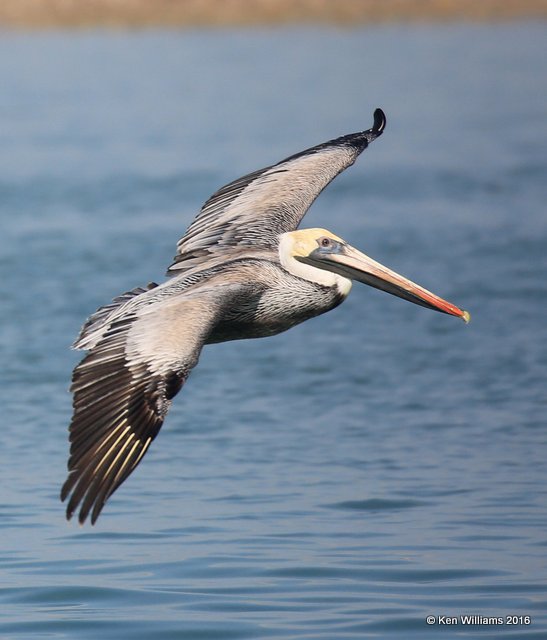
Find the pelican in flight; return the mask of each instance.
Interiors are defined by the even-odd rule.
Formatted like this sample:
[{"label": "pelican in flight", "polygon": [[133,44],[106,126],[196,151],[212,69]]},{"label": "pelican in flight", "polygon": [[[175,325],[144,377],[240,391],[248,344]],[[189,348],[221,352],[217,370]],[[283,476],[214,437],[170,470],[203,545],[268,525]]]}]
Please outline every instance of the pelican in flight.
[{"label": "pelican in flight", "polygon": [[186,381],[204,345],[232,340],[272,336],[338,306],[350,292],[353,279],[425,307],[468,320],[470,314],[378,263],[326,229],[296,229],[318,194],[384,131],[386,120],[383,111],[376,109],[372,129],[337,138],[291,156],[278,163],[245,176],[225,186],[210,197],[178,243],[176,255],[166,275],[172,276],[160,285],[153,283],[130,290],[96,311],[85,323],[73,347],[89,351],[75,368],[72,376],[73,415],[69,430],[70,450],[67,478],[61,490],[61,500],[68,499],[66,514],[68,519],[79,509],[78,519],[82,525],[89,515],[94,524],[107,500],[135,469],[161,428],[172,401]]}]

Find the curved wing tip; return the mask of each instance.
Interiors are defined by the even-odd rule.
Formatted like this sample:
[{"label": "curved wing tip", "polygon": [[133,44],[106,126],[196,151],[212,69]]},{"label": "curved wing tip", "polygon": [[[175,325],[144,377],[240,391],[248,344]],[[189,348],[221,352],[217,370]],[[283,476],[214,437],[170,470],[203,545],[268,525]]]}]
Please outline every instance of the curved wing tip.
[{"label": "curved wing tip", "polygon": [[384,130],[386,125],[387,120],[385,114],[382,109],[376,108],[373,115],[374,120],[373,123],[372,131],[380,135]]},{"label": "curved wing tip", "polygon": [[[87,519],[88,515],[88,511],[80,510],[77,519],[80,526],[84,525]],[[67,508],[66,513],[66,519],[69,523],[71,521],[77,509],[75,508]],[[90,524],[94,525],[99,515],[99,513],[95,514],[92,514],[92,517],[90,519]]]},{"label": "curved wing tip", "polygon": [[[70,522],[75,514],[78,508],[78,504],[73,504],[70,500],[66,508],[65,515],[67,521]],[[82,526],[87,518],[89,512],[81,509],[78,515],[78,523]],[[63,503],[70,494],[70,490],[64,486],[63,486],[60,497],[60,498]],[[96,517],[90,521],[92,525],[93,525],[97,519]]]}]

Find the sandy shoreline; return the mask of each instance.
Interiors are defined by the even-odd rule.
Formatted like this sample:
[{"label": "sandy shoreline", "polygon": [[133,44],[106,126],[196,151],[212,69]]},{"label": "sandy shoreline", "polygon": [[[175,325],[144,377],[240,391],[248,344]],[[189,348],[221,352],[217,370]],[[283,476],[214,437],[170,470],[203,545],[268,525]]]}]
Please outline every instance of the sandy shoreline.
[{"label": "sandy shoreline", "polygon": [[334,24],[346,26],[391,22],[503,21],[522,19],[547,19],[547,0],[0,0],[0,29],[34,29],[86,27],[139,28],[157,27],[238,26],[295,24]]}]

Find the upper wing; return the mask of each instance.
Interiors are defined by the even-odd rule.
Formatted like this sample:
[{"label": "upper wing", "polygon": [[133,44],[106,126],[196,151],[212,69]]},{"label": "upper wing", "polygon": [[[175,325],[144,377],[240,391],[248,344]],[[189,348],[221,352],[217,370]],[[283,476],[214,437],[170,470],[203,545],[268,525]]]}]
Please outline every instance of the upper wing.
[{"label": "upper wing", "polygon": [[375,110],[373,127],[369,130],[344,136],[316,146],[292,156],[272,166],[251,173],[223,187],[208,200],[177,245],[177,253],[168,271],[170,273],[191,268],[211,255],[229,251],[236,245],[245,245],[265,248],[275,246],[279,234],[296,229],[310,206],[323,189],[342,171],[351,165],[362,151],[384,131],[386,120],[380,108]]},{"label": "upper wing", "polygon": [[74,370],[72,384],[74,414],[70,427],[70,456],[68,464],[69,474],[61,492],[62,501],[70,495],[67,507],[68,519],[80,505],[79,520],[82,524],[91,511],[91,523],[95,522],[108,498],[133,471],[158,433],[172,401],[197,362],[202,346],[222,310],[230,285],[224,289],[208,288],[151,304],[115,319],[100,340]]}]

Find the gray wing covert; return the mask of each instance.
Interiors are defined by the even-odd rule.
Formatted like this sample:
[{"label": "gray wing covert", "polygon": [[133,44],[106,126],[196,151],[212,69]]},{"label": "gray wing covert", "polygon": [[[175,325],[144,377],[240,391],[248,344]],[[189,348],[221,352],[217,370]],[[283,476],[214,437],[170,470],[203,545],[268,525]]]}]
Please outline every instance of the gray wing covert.
[{"label": "gray wing covert", "polygon": [[242,246],[269,248],[276,245],[278,234],[296,229],[312,203],[326,186],[341,172],[352,164],[361,152],[383,132],[386,120],[382,111],[378,108],[374,114],[374,124],[370,130],[347,135],[316,146],[289,157],[278,163],[247,175],[223,187],[208,200],[177,245],[177,253],[167,274],[176,273],[193,267],[214,255],[232,251],[235,246]]}]

